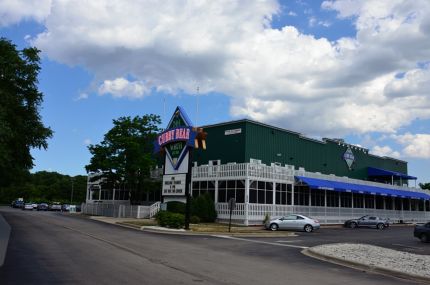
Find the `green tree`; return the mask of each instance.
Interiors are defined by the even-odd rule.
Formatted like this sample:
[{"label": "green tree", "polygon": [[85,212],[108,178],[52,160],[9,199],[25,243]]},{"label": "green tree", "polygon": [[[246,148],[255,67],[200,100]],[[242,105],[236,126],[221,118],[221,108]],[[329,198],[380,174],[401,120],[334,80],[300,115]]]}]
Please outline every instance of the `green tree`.
[{"label": "green tree", "polygon": [[20,181],[33,166],[33,158],[30,152],[32,148],[47,149],[47,139],[53,136],[50,128],[44,126],[39,115],[39,108],[43,100],[43,95],[37,88],[38,79],[37,79],[40,69],[40,64],[39,51],[35,48],[26,48],[22,50],[17,50],[16,46],[8,40],[4,38],[0,38],[0,178],[0,187],[4,187],[10,185],[14,182]]},{"label": "green tree", "polygon": [[150,169],[155,165],[156,161],[153,152],[153,143],[157,135],[162,130],[158,127],[161,122],[160,117],[156,115],[150,114],[149,115],[137,116],[133,118],[129,117],[122,117],[113,121],[113,128],[106,133],[103,140],[100,144],[92,145],[88,147],[92,157],[89,165],[85,166],[88,172],[102,172],[107,177],[110,184],[115,183],[115,181],[121,182],[125,188],[131,190],[133,202],[141,201],[145,191],[151,190],[149,186],[151,182],[149,178]]},{"label": "green tree", "polygon": [[430,191],[430,183],[419,183],[419,185],[421,189],[425,189]]},{"label": "green tree", "polygon": [[54,172],[41,171],[33,174],[28,173],[22,183],[16,185],[12,185],[0,189],[0,203],[5,204],[9,203],[19,197],[23,197],[26,201],[45,202],[58,201],[64,203],[70,203],[72,191],[72,181],[73,183],[73,203],[78,204],[85,201],[87,180],[87,176],[80,175],[72,177],[68,175],[65,175]]}]

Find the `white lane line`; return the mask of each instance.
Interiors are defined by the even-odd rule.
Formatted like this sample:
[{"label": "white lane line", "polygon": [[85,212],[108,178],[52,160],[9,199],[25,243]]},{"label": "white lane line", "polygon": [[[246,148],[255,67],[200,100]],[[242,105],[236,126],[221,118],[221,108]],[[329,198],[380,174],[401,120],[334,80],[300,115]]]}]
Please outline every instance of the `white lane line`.
[{"label": "white lane line", "polygon": [[394,246],[399,246],[403,247],[408,248],[419,250],[421,250],[421,248],[417,247],[409,246],[401,244],[391,244]]},{"label": "white lane line", "polygon": [[253,240],[242,238],[235,237],[222,235],[213,235],[211,236],[221,238],[228,239],[237,240],[249,242],[253,243],[257,243],[270,245],[295,248],[306,249],[310,247],[301,246],[286,244],[271,242],[267,242],[263,241]]},{"label": "white lane line", "polygon": [[279,240],[275,242],[279,243],[289,243],[300,242],[303,240]]}]

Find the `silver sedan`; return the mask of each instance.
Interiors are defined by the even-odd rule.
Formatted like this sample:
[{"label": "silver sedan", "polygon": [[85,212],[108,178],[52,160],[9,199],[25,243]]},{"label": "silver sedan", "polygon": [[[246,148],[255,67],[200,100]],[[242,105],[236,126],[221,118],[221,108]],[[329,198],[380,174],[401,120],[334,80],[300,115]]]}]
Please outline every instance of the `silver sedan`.
[{"label": "silver sedan", "polygon": [[273,231],[286,229],[291,230],[301,230],[307,232],[311,232],[320,228],[320,224],[318,220],[313,219],[303,215],[295,214],[291,214],[282,217],[276,218],[270,220],[265,223],[265,228]]}]

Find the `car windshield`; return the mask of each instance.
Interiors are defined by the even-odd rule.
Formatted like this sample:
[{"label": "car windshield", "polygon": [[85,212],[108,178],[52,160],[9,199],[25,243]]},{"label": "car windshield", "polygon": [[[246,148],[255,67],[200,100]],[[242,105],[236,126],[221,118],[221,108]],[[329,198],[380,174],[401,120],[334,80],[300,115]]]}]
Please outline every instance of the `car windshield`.
[{"label": "car windshield", "polygon": [[363,215],[360,219],[359,217],[359,220],[367,219],[369,217],[366,215],[364,217]]}]

